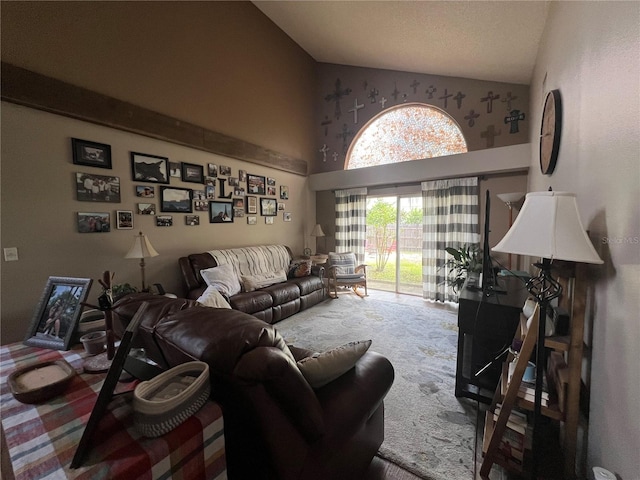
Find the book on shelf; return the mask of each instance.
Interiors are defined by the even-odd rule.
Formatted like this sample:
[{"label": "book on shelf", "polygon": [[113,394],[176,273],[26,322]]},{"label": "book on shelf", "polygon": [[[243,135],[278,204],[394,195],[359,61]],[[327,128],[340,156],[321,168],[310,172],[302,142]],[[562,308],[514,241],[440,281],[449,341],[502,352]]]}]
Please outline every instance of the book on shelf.
[{"label": "book on shelf", "polygon": [[[525,413],[514,410],[512,410],[507,421],[507,427],[517,432],[522,435],[526,434],[528,424],[527,417]],[[494,421],[497,421],[499,417],[501,409],[501,404],[497,403],[493,416]]]}]

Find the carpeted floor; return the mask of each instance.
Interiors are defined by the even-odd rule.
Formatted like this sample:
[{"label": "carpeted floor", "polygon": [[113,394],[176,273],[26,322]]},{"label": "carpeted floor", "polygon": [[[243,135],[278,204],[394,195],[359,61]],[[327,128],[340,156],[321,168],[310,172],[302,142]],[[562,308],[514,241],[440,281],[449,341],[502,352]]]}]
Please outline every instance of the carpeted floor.
[{"label": "carpeted floor", "polygon": [[457,399],[454,394],[457,335],[457,311],[435,307],[419,298],[371,291],[369,297],[362,299],[352,294],[341,294],[338,299],[326,301],[274,325],[288,343],[318,351],[324,351],[351,341],[372,339],[371,349],[388,357],[395,368],[395,381],[385,400],[385,440],[379,452],[381,456],[426,479],[441,480],[473,479],[474,443],[476,424],[476,404],[466,399]]}]

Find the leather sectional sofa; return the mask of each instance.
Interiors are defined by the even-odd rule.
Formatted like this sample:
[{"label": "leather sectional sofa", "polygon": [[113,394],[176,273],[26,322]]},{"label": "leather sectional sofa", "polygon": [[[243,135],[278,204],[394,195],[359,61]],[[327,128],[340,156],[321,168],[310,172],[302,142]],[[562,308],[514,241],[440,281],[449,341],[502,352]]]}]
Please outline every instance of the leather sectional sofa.
[{"label": "leather sectional sofa", "polygon": [[[289,275],[285,281],[274,284],[248,292],[244,289],[238,293],[228,296],[228,302],[232,308],[252,315],[268,323],[272,324],[310,307],[326,299],[328,294],[323,281],[324,267],[310,267],[310,274],[298,277]],[[285,246],[257,246],[192,254],[178,259],[186,290],[185,298],[196,300],[204,293],[208,285],[200,272],[220,266],[222,262],[233,264],[239,278],[243,274],[259,274],[282,269],[289,270],[293,257],[290,249]]]},{"label": "leather sectional sofa", "polygon": [[131,294],[119,300],[112,308],[115,332],[122,332],[143,302],[148,302],[148,307],[134,343],[145,348],[147,356],[165,368],[172,367],[188,361],[199,360],[206,362],[210,368],[212,397],[223,409],[228,476],[229,480],[294,479],[351,480],[362,478],[384,438],[384,398],[393,383],[394,369],[387,359],[369,350],[345,373],[321,387],[313,389],[299,368],[300,360],[310,357],[314,352],[286,345],[274,326],[245,313],[231,309],[202,307],[194,301],[147,294]]}]

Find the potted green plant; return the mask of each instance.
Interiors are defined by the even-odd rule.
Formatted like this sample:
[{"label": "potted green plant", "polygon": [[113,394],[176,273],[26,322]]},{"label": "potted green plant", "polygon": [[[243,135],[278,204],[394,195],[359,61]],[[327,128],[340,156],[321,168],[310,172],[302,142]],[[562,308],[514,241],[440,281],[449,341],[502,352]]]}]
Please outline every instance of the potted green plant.
[{"label": "potted green plant", "polygon": [[137,293],[138,290],[133,286],[128,283],[118,284],[112,286],[113,302],[130,293]]},{"label": "potted green plant", "polygon": [[448,247],[444,249],[451,257],[445,263],[443,267],[448,269],[448,281],[454,292],[458,292],[462,287],[468,276],[478,274],[482,271],[482,258],[478,244],[466,244],[458,248]]}]

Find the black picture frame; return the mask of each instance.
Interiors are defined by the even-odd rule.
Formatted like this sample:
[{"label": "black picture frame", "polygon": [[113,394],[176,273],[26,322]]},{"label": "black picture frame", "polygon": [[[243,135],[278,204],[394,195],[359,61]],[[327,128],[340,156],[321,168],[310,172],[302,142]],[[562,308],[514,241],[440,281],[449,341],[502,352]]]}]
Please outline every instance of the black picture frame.
[{"label": "black picture frame", "polygon": [[79,201],[96,202],[117,203],[121,203],[120,190],[120,181],[119,177],[82,172],[76,172],[76,199]]},{"label": "black picture frame", "polygon": [[181,165],[181,178],[183,182],[187,182],[194,183],[204,184],[204,167],[201,165],[194,164],[182,162]]},{"label": "black picture frame", "polygon": [[175,187],[164,187],[160,187],[160,192],[161,212],[184,213],[193,213],[193,208],[192,204],[193,198],[193,190],[191,189]]},{"label": "black picture frame", "polygon": [[246,213],[249,214],[257,214],[258,212],[258,206],[257,197],[253,196],[246,196]]},{"label": "black picture frame", "polygon": [[129,210],[116,210],[116,229],[133,229],[134,224],[133,221],[133,211]]},{"label": "black picture frame", "polygon": [[91,141],[74,138],[71,138],[72,145],[73,159],[73,164],[102,168],[111,169],[112,167],[111,149],[110,145]]},{"label": "black picture frame", "polygon": [[169,184],[170,173],[169,164],[169,158],[137,152],[130,152],[132,175],[133,181],[165,184]]},{"label": "black picture frame", "polygon": [[86,454],[90,449],[93,443],[92,439],[100,421],[106,411],[109,404],[113,396],[114,391],[127,359],[131,346],[132,341],[138,329],[139,324],[143,318],[148,306],[148,302],[143,302],[132,319],[129,323],[122,337],[120,344],[117,349],[95,404],[74,455],[70,465],[72,469],[78,468],[82,463]]},{"label": "black picture frame", "polygon": [[77,212],[77,218],[76,218],[78,233],[107,233],[111,231],[110,212]]},{"label": "black picture frame", "polygon": [[23,343],[30,346],[60,350],[68,350],[82,311],[93,280],[89,278],[79,278],[50,276],[47,281],[35,310],[30,326]]},{"label": "black picture frame", "polygon": [[260,195],[264,195],[266,191],[265,186],[266,181],[265,176],[260,176],[249,174],[247,174],[247,193],[251,194]]},{"label": "black picture frame", "polygon": [[273,217],[277,216],[277,202],[275,198],[268,198],[262,197],[264,198],[260,198],[260,214],[263,216],[273,216]]},{"label": "black picture frame", "polygon": [[211,201],[209,203],[209,219],[210,223],[233,223],[234,221],[233,202]]}]

